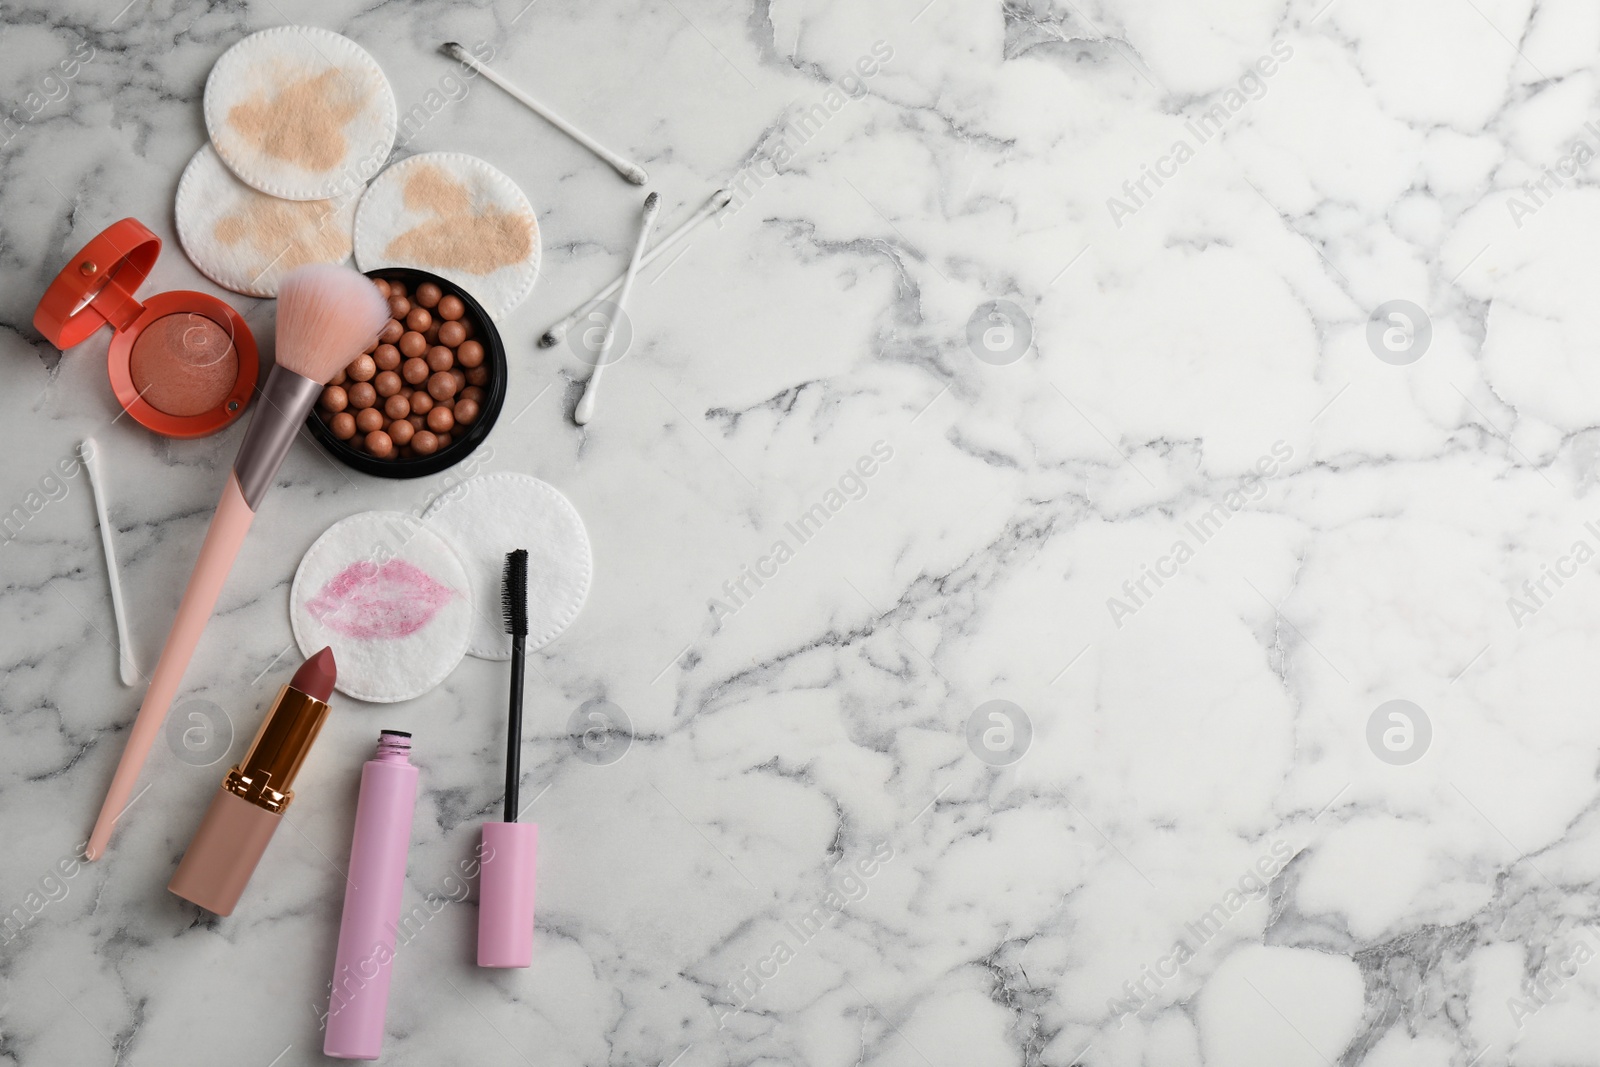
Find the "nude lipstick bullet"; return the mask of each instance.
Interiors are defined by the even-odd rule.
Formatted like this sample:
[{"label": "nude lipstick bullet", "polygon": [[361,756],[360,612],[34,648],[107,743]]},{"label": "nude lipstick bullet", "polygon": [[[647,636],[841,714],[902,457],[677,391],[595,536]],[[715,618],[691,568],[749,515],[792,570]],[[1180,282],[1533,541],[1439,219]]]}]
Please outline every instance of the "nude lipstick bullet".
[{"label": "nude lipstick bullet", "polygon": [[336,666],[331,648],[324,648],[305,662],[279,694],[243,760],[228,772],[168,886],[171,892],[218,915],[231,915],[293,797],[292,783],[329,713],[328,701],[336,680]]}]

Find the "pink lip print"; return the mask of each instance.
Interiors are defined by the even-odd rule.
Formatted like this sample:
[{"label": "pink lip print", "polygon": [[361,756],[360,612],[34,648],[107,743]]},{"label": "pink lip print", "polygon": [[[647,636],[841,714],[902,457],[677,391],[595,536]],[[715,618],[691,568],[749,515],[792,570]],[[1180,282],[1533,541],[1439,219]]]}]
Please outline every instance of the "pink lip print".
[{"label": "pink lip print", "polygon": [[343,635],[360,640],[398,639],[412,635],[426,626],[457,593],[409,562],[397,559],[377,565],[370,561],[359,561],[348,566],[328,582],[306,605],[311,616]]}]

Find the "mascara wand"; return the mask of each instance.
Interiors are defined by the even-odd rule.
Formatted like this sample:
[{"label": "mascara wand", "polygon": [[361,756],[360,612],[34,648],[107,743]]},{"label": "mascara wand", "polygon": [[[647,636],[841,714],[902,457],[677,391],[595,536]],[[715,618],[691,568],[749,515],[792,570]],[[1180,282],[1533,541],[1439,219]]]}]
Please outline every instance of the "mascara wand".
[{"label": "mascara wand", "polygon": [[523,697],[525,666],[525,646],[528,629],[527,597],[528,553],[523,548],[507,553],[503,576],[502,605],[505,630],[512,638],[512,650],[506,762],[506,781],[503,821],[514,824],[518,818]]},{"label": "mascara wand", "polygon": [[502,601],[505,631],[513,637],[507,739],[504,822],[484,822],[479,856],[481,860],[478,962],[479,967],[514,968],[530,967],[532,955],[536,877],[537,824],[517,822],[526,637],[528,630],[527,599],[528,551],[519,549],[507,554],[503,576]]}]

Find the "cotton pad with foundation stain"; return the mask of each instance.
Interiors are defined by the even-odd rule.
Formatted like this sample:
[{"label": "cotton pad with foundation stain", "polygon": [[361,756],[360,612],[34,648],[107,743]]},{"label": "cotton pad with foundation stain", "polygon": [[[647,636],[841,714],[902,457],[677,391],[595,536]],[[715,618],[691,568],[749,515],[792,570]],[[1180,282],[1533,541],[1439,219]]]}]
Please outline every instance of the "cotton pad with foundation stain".
[{"label": "cotton pad with foundation stain", "polygon": [[511,639],[504,631],[498,609],[505,558],[514,549],[528,550],[528,622],[526,647],[530,652],[550,642],[567,628],[582,608],[592,580],[593,562],[589,538],[575,507],[558,490],[529,474],[497,473],[474,477],[437,500],[423,516],[425,524],[445,538],[465,563],[478,609],[472,619],[471,655],[501,661],[511,659]]},{"label": "cotton pad with foundation stain", "polygon": [[336,688],[350,697],[373,702],[396,702],[419,696],[438,686],[463,659],[477,612],[467,571],[450,545],[413,515],[399,512],[366,512],[338,521],[320,536],[300,562],[289,596],[293,632],[301,650],[331,647],[339,668]]},{"label": "cotton pad with foundation stain", "polygon": [[323,200],[356,193],[385,163],[396,139],[397,115],[393,91],[375,60],[351,40],[322,28],[290,25],[262,31],[244,38],[221,55],[208,77],[204,93],[204,114],[209,137],[223,163],[246,184],[269,195],[292,200]]},{"label": "cotton pad with foundation stain", "polygon": [[438,274],[464,287],[497,319],[506,316],[528,296],[537,278],[541,252],[539,228],[532,206],[514,181],[485,161],[464,154],[440,152],[413,156],[385,170],[364,192],[356,213],[355,250],[357,265],[364,271],[397,266],[418,268]]},{"label": "cotton pad with foundation stain", "polygon": [[280,278],[305,263],[345,263],[352,253],[355,208],[359,197],[353,194],[326,200],[295,201],[269,196],[241,182],[222,162],[211,145],[202,147],[187,166],[180,181],[175,204],[176,230],[185,252],[196,268],[217,284],[235,292],[262,298],[276,298]]}]

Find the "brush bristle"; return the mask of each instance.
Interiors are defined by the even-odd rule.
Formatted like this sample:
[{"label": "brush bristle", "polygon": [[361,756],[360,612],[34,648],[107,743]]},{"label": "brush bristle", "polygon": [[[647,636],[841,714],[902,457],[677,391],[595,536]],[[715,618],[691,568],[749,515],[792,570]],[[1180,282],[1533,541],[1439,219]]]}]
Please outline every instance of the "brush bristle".
[{"label": "brush bristle", "polygon": [[526,550],[518,549],[507,554],[504,570],[502,589],[502,604],[505,632],[514,637],[525,637],[528,632],[527,598],[528,554]]},{"label": "brush bristle", "polygon": [[370,346],[390,317],[389,306],[370,279],[349,267],[325,264],[309,264],[293,270],[282,281],[278,290],[276,360],[281,367],[323,384]]}]

